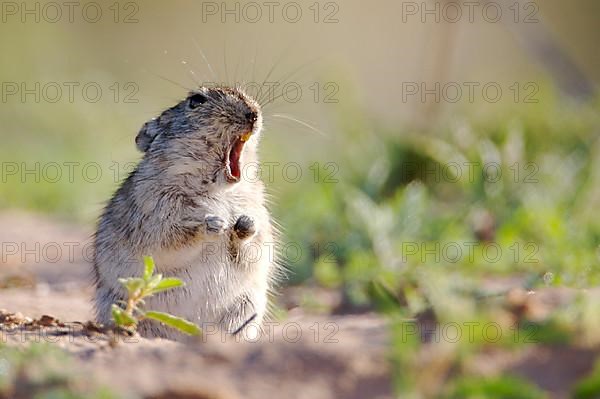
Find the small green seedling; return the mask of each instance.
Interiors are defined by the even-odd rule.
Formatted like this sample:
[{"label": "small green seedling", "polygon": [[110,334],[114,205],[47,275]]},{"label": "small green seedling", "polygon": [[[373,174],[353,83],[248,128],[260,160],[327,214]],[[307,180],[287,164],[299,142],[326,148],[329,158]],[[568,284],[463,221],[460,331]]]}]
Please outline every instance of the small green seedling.
[{"label": "small green seedling", "polygon": [[127,329],[137,329],[138,323],[144,319],[153,319],[189,335],[198,335],[202,332],[197,325],[184,319],[164,312],[147,311],[139,307],[144,304],[144,299],[163,291],[183,286],[184,284],[179,278],[165,278],[160,274],[154,275],[155,264],[153,258],[146,256],[144,259],[144,270],[143,277],[120,278],[118,281],[122,284],[127,291],[128,295],[127,301],[121,301],[117,304],[112,304],[112,314],[115,325]]}]

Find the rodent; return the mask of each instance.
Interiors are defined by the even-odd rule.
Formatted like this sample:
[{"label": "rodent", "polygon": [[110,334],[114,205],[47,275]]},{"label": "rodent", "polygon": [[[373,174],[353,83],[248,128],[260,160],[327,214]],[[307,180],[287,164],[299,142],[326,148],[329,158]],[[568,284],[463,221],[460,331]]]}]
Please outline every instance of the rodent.
[{"label": "rodent", "polygon": [[[227,87],[199,87],[180,102],[144,124],[136,138],[137,148],[144,153],[140,162],[112,197],[100,218],[94,238],[95,246],[93,268],[94,285],[96,290],[94,302],[97,322],[111,324],[111,305],[124,298],[125,292],[118,281],[120,277],[141,276],[144,255],[153,256],[158,274],[183,279],[185,286],[160,293],[146,300],[146,309],[168,312],[203,326],[213,323],[222,332],[238,334],[260,325],[268,309],[268,297],[278,270],[273,248],[276,233],[265,202],[264,186],[258,176],[258,168],[243,168],[258,161],[257,148],[262,127],[262,116],[259,104],[240,89]],[[143,320],[138,329],[142,336],[181,340],[183,335],[154,321]]]}]

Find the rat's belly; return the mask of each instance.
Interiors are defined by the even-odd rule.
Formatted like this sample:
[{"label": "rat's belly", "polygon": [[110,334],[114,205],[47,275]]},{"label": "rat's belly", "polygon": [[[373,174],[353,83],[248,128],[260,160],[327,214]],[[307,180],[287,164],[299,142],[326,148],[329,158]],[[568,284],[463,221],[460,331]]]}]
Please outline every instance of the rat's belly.
[{"label": "rat's belly", "polygon": [[199,324],[208,323],[218,323],[223,315],[235,302],[242,294],[250,289],[249,285],[252,279],[247,275],[248,271],[237,265],[228,251],[229,242],[224,239],[217,241],[211,241],[199,242],[194,245],[176,250],[163,250],[153,255],[158,272],[166,276],[176,277],[182,280],[186,286],[164,292],[163,294],[148,300],[148,308],[167,312],[182,317]]},{"label": "rat's belly", "polygon": [[162,273],[169,274],[178,270],[188,268],[194,265],[207,263],[214,264],[225,263],[229,260],[228,252],[229,238],[225,235],[212,238],[210,240],[198,241],[190,245],[175,249],[161,249],[153,251],[150,255],[153,256],[157,269]]}]

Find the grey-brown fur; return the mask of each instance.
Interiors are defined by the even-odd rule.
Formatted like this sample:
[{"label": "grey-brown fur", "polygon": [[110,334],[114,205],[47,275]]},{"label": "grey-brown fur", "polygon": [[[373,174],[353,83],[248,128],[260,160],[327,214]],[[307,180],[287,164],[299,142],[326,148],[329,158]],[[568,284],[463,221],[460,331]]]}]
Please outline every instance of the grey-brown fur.
[{"label": "grey-brown fur", "polygon": [[[142,256],[153,256],[159,273],[180,278],[186,283],[185,287],[165,292],[147,301],[146,308],[172,313],[205,326],[212,323],[230,334],[249,329],[250,322],[260,324],[266,312],[268,291],[275,271],[273,229],[265,203],[263,185],[255,174],[257,167],[243,169],[241,180],[236,183],[228,182],[224,166],[230,144],[241,135],[251,130],[253,134],[245,144],[241,155],[240,168],[257,162],[256,152],[262,121],[259,105],[240,90],[228,88],[202,88],[142,127],[135,140],[144,157],[109,202],[100,220],[95,237],[94,279],[96,288],[95,305],[98,322],[111,323],[111,304],[123,298],[124,292],[117,279],[121,277],[139,276],[142,271]],[[144,321],[140,327],[142,335],[180,339],[180,335],[157,323]]]}]

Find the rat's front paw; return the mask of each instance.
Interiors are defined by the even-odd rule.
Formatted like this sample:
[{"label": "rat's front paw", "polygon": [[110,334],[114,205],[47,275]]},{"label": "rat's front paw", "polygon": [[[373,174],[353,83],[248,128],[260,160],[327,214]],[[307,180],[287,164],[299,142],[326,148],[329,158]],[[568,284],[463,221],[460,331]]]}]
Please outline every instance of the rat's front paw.
[{"label": "rat's front paw", "polygon": [[205,222],[206,232],[210,234],[221,234],[225,229],[226,221],[218,216],[212,215],[207,215],[204,220]]},{"label": "rat's front paw", "polygon": [[248,238],[254,235],[256,231],[255,223],[252,218],[246,215],[241,215],[236,222],[234,226],[234,230],[238,238],[243,240]]}]

